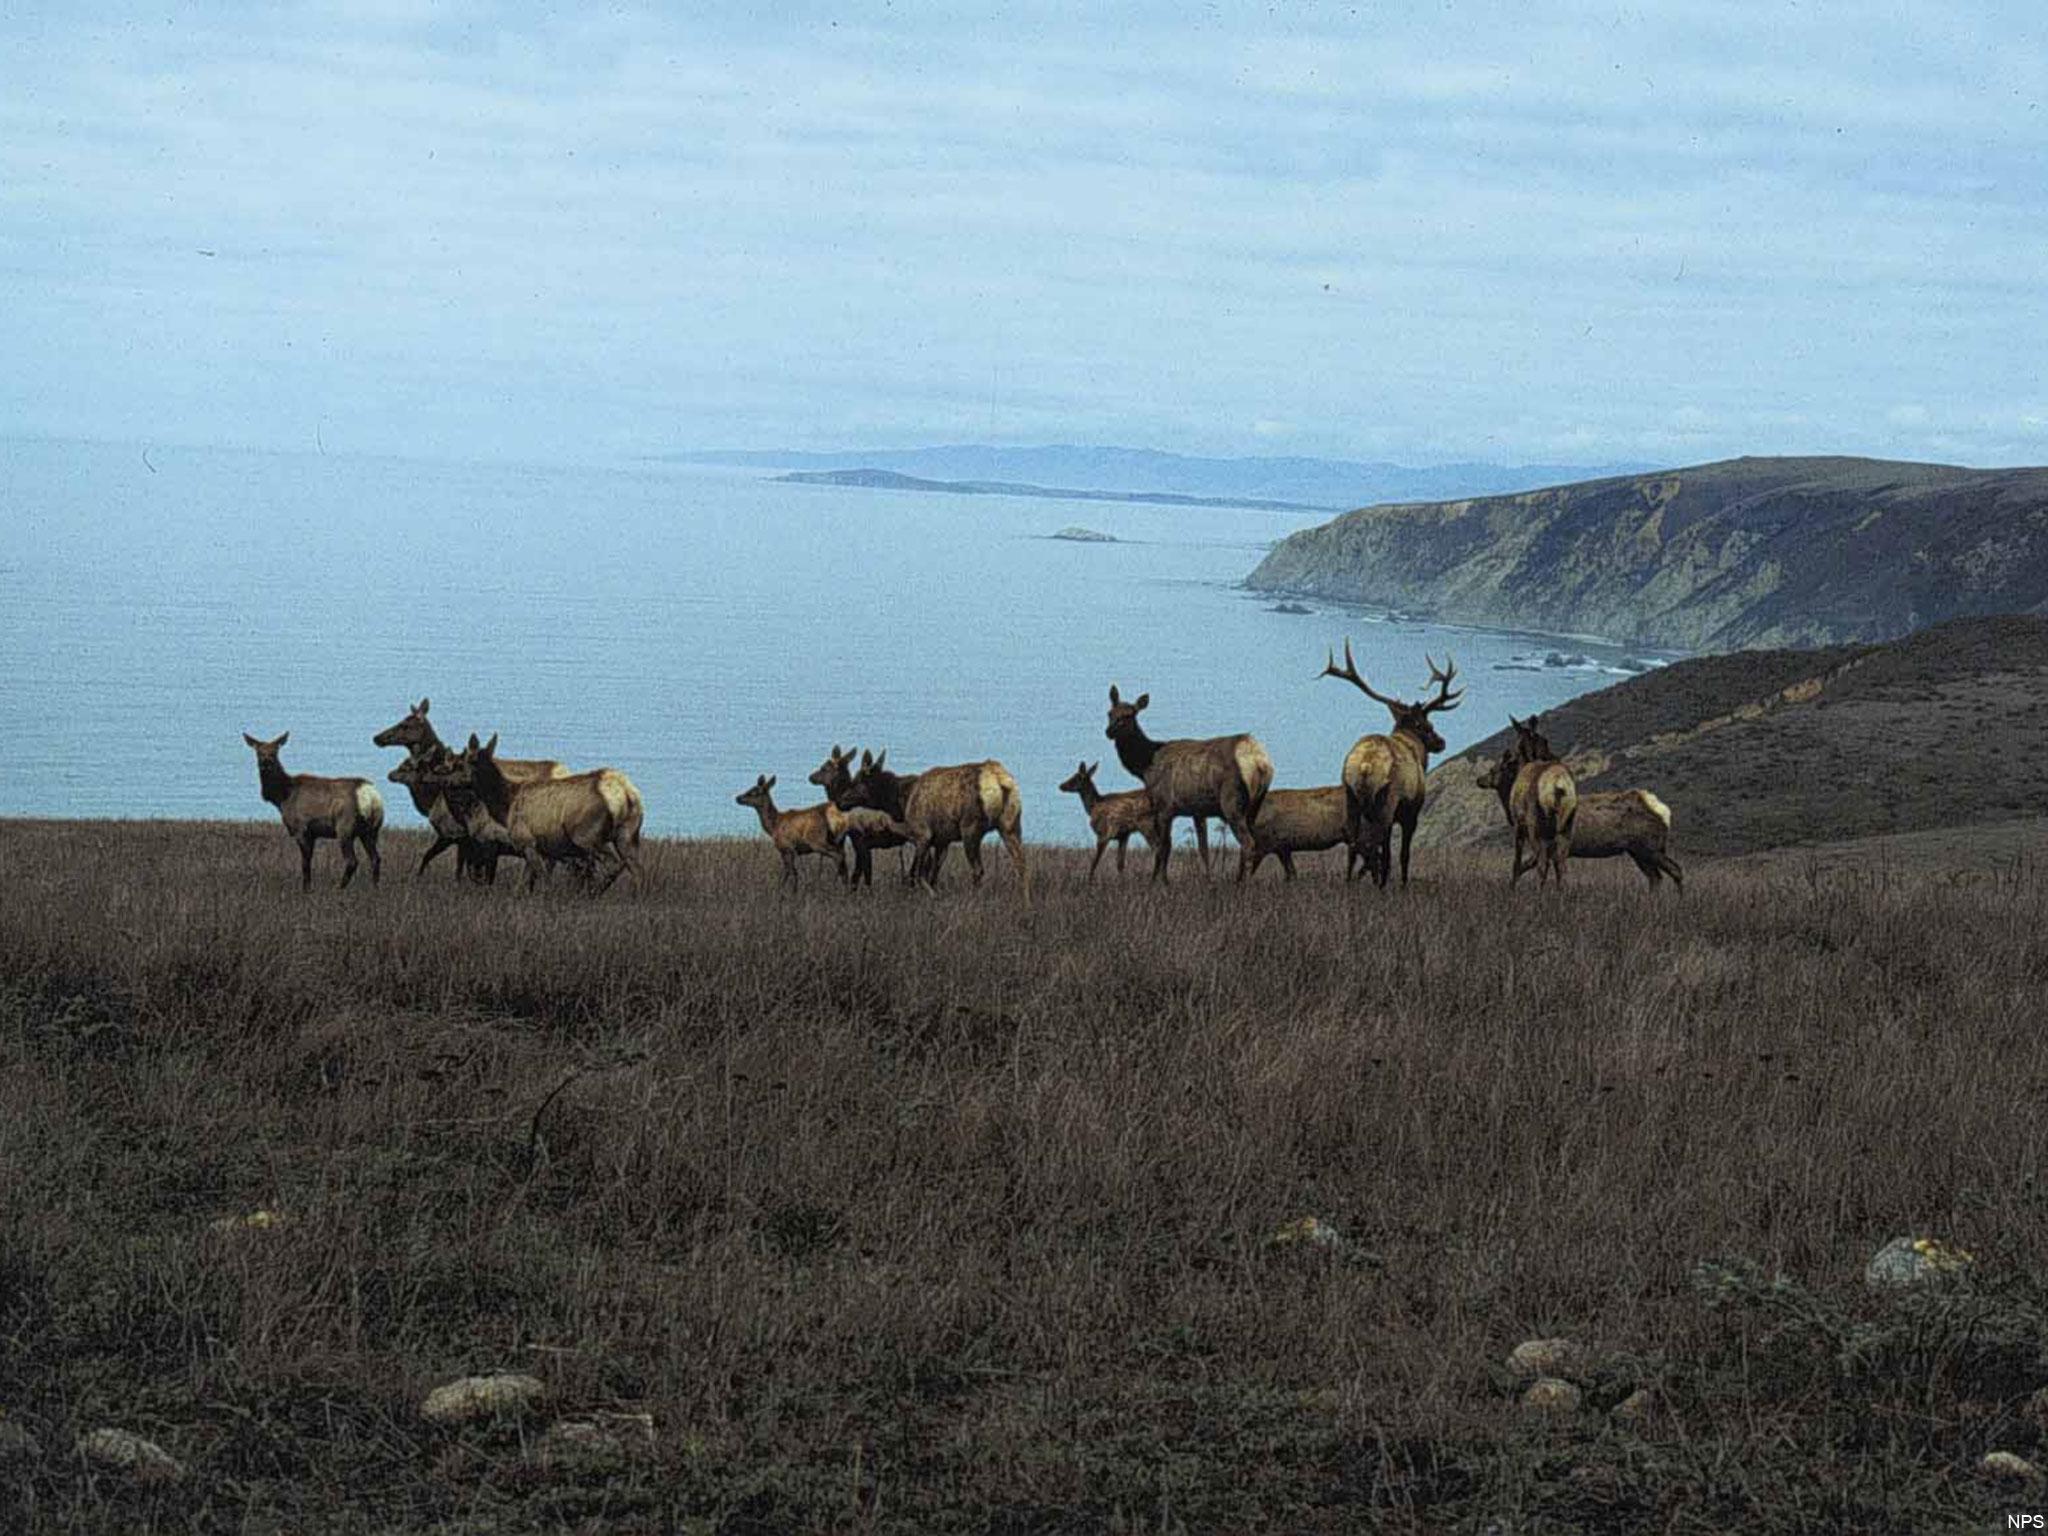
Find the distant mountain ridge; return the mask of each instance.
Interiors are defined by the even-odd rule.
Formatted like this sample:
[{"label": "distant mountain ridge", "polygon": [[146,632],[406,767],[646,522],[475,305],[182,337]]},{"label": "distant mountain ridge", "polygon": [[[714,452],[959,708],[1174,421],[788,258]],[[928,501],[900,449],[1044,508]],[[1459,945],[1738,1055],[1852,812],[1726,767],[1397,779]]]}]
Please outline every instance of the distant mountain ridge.
[{"label": "distant mountain ridge", "polygon": [[1588,466],[1460,464],[1416,468],[1386,463],[1295,457],[1212,458],[1117,446],[1054,445],[1027,447],[960,444],[907,449],[818,452],[698,449],[659,455],[661,461],[789,471],[885,470],[931,480],[1003,482],[1076,487],[1103,492],[1137,492],[1208,497],[1243,505],[1247,500],[1301,504],[1315,509],[1359,507],[1371,502],[1496,494],[1647,467],[1631,465]]},{"label": "distant mountain ridge", "polygon": [[932,480],[864,466],[857,469],[791,472],[773,477],[775,482],[967,495],[998,495],[1036,498],[1210,507],[1238,507],[1256,510],[1295,511],[1334,511],[1338,508],[1301,503],[1228,496],[1201,496],[1161,492],[1066,489],[1012,482]]},{"label": "distant mountain ridge", "polygon": [[1246,579],[1251,589],[1379,605],[1444,621],[1601,636],[1623,643],[1702,650],[1821,645],[1888,639],[1958,616],[2048,611],[2048,468],[1987,469],[1851,458],[1745,458],[1697,466],[1596,479],[1513,494],[1369,506],[1283,540]]}]

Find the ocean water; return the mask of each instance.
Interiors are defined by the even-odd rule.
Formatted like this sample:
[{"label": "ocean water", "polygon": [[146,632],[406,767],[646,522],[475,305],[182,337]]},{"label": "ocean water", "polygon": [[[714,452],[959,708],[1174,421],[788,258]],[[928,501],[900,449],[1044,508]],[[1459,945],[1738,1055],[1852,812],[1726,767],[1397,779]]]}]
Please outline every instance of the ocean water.
[{"label": "ocean water", "polygon": [[[383,780],[402,755],[370,741],[424,694],[444,739],[500,732],[502,751],[625,769],[642,788],[652,834],[748,834],[758,823],[732,796],[769,772],[783,807],[817,799],[805,777],[833,743],[888,750],[892,767],[1000,758],[1020,781],[1028,839],[1087,842],[1080,804],[1055,786],[1085,758],[1105,790],[1131,786],[1104,734],[1108,685],[1153,699],[1144,720],[1158,738],[1252,730],[1268,747],[1281,785],[1334,783],[1346,748],[1386,714],[1346,684],[1316,677],[1328,648],[1351,636],[1360,668],[1385,693],[1422,692],[1426,655],[1455,655],[1466,699],[1439,722],[1452,750],[1618,676],[1615,647],[1386,619],[1313,602],[1313,615],[1284,615],[1238,585],[1272,541],[1321,518],[1299,514],[774,484],[763,472],[662,465],[543,467],[0,439],[0,724],[10,745],[0,816],[268,818],[243,734],[292,733],[283,758],[291,770],[371,776],[384,788],[392,825],[418,823],[404,790]],[[1077,523],[1126,542],[1085,545],[1047,537]],[[1541,667],[1551,650],[1590,656],[1582,667]]]}]

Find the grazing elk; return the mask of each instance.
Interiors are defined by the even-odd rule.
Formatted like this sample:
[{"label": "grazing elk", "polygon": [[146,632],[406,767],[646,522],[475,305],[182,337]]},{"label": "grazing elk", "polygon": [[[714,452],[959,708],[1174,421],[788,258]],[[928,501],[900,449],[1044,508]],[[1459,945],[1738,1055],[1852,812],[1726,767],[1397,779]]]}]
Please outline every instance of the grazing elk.
[{"label": "grazing elk", "polygon": [[991,760],[930,768],[915,776],[903,798],[902,822],[907,825],[915,842],[911,869],[932,892],[946,852],[953,842],[959,842],[972,871],[972,884],[978,888],[984,873],[981,856],[981,842],[992,831],[1000,837],[1018,873],[1022,899],[1030,903],[1029,871],[1021,835],[1021,798],[1016,780],[999,761]]},{"label": "grazing elk", "polygon": [[1288,882],[1296,878],[1292,855],[1345,846],[1346,883],[1356,878],[1361,868],[1371,867],[1366,854],[1351,837],[1345,791],[1342,784],[1304,789],[1269,789],[1253,831],[1250,872],[1253,877],[1266,857],[1277,857]]},{"label": "grazing elk", "polygon": [[1428,754],[1443,751],[1446,744],[1433,725],[1431,715],[1457,708],[1463,691],[1450,688],[1457,669],[1450,656],[1441,671],[1429,657],[1430,681],[1439,688],[1436,697],[1412,704],[1378,693],[1357,672],[1347,636],[1345,667],[1338,669],[1332,652],[1321,675],[1344,679],[1389,710],[1394,722],[1392,732],[1359,737],[1344,759],[1342,775],[1351,841],[1371,858],[1377,885],[1385,890],[1391,876],[1393,827],[1401,828],[1401,884],[1408,884],[1411,840],[1425,801]]},{"label": "grazing elk", "polygon": [[1143,789],[1105,794],[1097,788],[1092,775],[1100,765],[1080,762],[1076,772],[1060,784],[1059,791],[1078,794],[1096,838],[1095,854],[1089,867],[1088,880],[1092,882],[1104,853],[1111,842],[1117,844],[1117,874],[1124,873],[1127,844],[1133,834],[1144,836],[1149,844],[1153,825],[1153,814],[1149,793]]},{"label": "grazing elk", "polygon": [[[899,820],[901,802],[898,796],[889,807],[859,805],[853,797],[855,778],[851,765],[855,756],[851,748],[843,751],[835,742],[823,763],[809,775],[809,781],[823,789],[832,804],[853,814],[848,832],[854,849],[853,884],[872,886],[872,851],[876,848],[898,848],[913,842],[908,829]],[[872,765],[876,760],[863,752],[864,764]],[[908,779],[902,781],[907,793]]]},{"label": "grazing elk", "polygon": [[[1496,790],[1515,836],[1511,886],[1530,868],[1537,869],[1540,883],[1553,872],[1561,888],[1566,864],[1574,848],[1575,823],[1581,802],[1574,779],[1565,764],[1558,760],[1523,761],[1510,749],[1477,780],[1478,787]],[[1528,861],[1524,861],[1525,846],[1531,851]]]},{"label": "grazing elk", "polygon": [[846,814],[829,799],[812,806],[779,811],[773,803],[772,790],[777,777],[757,775],[756,784],[735,797],[735,803],[753,808],[783,863],[777,884],[786,884],[793,890],[798,887],[798,858],[808,855],[828,856],[834,861],[841,884],[849,882],[844,845],[848,829]]},{"label": "grazing elk", "polygon": [[516,781],[505,774],[496,761],[497,734],[480,747],[473,733],[465,750],[421,766],[423,781],[443,789],[473,787],[482,810],[504,829],[513,849],[526,863],[530,891],[557,861],[605,863],[606,875],[593,894],[603,894],[623,873],[633,873],[637,885],[642,878],[637,858],[645,809],[638,789],[624,773],[609,767],[558,778]]},{"label": "grazing elk", "polygon": [[1114,742],[1123,767],[1144,783],[1153,811],[1154,880],[1165,882],[1171,851],[1171,823],[1177,816],[1195,816],[1198,841],[1206,868],[1207,850],[1203,818],[1215,814],[1226,822],[1239,844],[1238,882],[1247,878],[1254,839],[1253,828],[1273,778],[1273,765],[1263,746],[1248,733],[1202,739],[1153,740],[1147,736],[1137,717],[1149,704],[1149,692],[1126,703],[1114,684],[1110,686],[1106,737]]},{"label": "grazing elk", "polygon": [[244,732],[244,741],[256,752],[261,797],[279,811],[284,827],[298,844],[302,862],[302,890],[310,890],[315,844],[324,837],[336,840],[344,860],[340,886],[345,888],[359,867],[354,847],[358,843],[369,857],[372,884],[379,883],[382,869],[377,840],[385,817],[382,796],[368,780],[355,777],[329,777],[288,773],[281,764],[280,752],[289,735],[288,731],[273,740],[264,742]]},{"label": "grazing elk", "polygon": [[[407,786],[417,811],[431,823],[437,839],[425,852],[416,871],[416,879],[439,854],[451,846],[457,849],[457,879],[466,874],[495,880],[496,858],[510,849],[501,845],[496,853],[488,852],[465,832],[465,816],[448,803],[437,787],[430,787],[419,770],[420,762],[438,752],[451,754],[428,718],[430,700],[424,697],[397,722],[376,734],[372,742],[379,747],[404,746],[412,771],[402,780],[395,771],[386,777]],[[508,778],[517,782],[566,776],[567,770],[556,760],[498,759],[498,767]]]}]

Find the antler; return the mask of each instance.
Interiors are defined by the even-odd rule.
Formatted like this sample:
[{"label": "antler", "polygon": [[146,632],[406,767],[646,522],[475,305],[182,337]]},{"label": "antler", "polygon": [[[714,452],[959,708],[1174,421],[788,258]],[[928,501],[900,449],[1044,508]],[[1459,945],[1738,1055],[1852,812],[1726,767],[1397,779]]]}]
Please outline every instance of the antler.
[{"label": "antler", "polygon": [[1430,668],[1430,682],[1439,686],[1438,697],[1425,703],[1423,707],[1428,713],[1456,708],[1462,696],[1463,688],[1452,692],[1451,683],[1456,673],[1455,661],[1447,652],[1446,667],[1440,670],[1431,658],[1424,656]]},{"label": "antler", "polygon": [[1370,686],[1357,671],[1352,653],[1351,643],[1347,635],[1345,643],[1345,665],[1341,670],[1335,665],[1334,650],[1329,653],[1325,668],[1318,676],[1332,676],[1349,681],[1375,701],[1396,709],[1401,708],[1401,702],[1376,692]]}]

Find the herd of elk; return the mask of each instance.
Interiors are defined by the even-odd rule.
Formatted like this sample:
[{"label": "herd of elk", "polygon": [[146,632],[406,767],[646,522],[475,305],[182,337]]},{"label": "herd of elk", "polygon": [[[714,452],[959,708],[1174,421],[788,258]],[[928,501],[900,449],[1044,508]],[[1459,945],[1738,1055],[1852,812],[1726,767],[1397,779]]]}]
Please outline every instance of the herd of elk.
[{"label": "herd of elk", "polygon": [[[1142,835],[1154,851],[1152,880],[1166,881],[1175,819],[1191,817],[1204,867],[1208,868],[1207,817],[1222,818],[1239,844],[1238,883],[1271,857],[1293,881],[1295,854],[1344,847],[1347,884],[1368,870],[1382,891],[1392,882],[1394,829],[1399,828],[1401,885],[1409,882],[1411,843],[1426,799],[1428,759],[1446,746],[1431,717],[1460,706],[1456,661],[1426,658],[1433,694],[1413,703],[1378,692],[1358,671],[1348,636],[1341,668],[1331,650],[1320,675],[1348,681],[1391,714],[1391,730],[1359,737],[1344,757],[1339,784],[1275,789],[1273,766],[1263,746],[1249,733],[1155,741],[1139,723],[1150,693],[1127,701],[1112,683],[1105,734],[1140,788],[1104,793],[1085,760],[1058,788],[1079,797],[1095,837],[1090,883],[1112,841],[1122,875],[1130,836]],[[407,750],[388,778],[404,786],[436,834],[415,875],[449,847],[457,849],[457,875],[494,883],[497,862],[510,854],[525,863],[529,890],[566,862],[601,892],[629,872],[638,880],[644,805],[630,778],[611,767],[572,774],[559,760],[499,758],[496,735],[456,752],[439,738],[424,697],[373,741]],[[842,884],[871,886],[874,849],[911,848],[905,881],[934,891],[949,847],[961,844],[976,886],[983,880],[982,843],[993,832],[1008,850],[1024,901],[1032,894],[1018,784],[1001,762],[988,759],[899,774],[886,766],[887,755],[834,745],[809,777],[827,796],[816,805],[780,811],[773,802],[774,776],[762,775],[734,801],[755,810],[783,865],[779,883],[797,887],[799,857],[832,858]],[[1583,793],[1533,717],[1510,718],[1516,741],[1476,782],[1496,792],[1515,841],[1511,885],[1531,867],[1562,885],[1568,859],[1629,856],[1654,887],[1667,874],[1683,888],[1683,870],[1670,854],[1671,810],[1647,789]],[[383,801],[368,780],[287,773],[278,758],[289,733],[267,742],[244,734],[258,758],[259,788],[301,850],[302,886],[309,889],[315,844],[335,838],[344,858],[342,886],[355,874],[359,846],[379,881]]]}]

